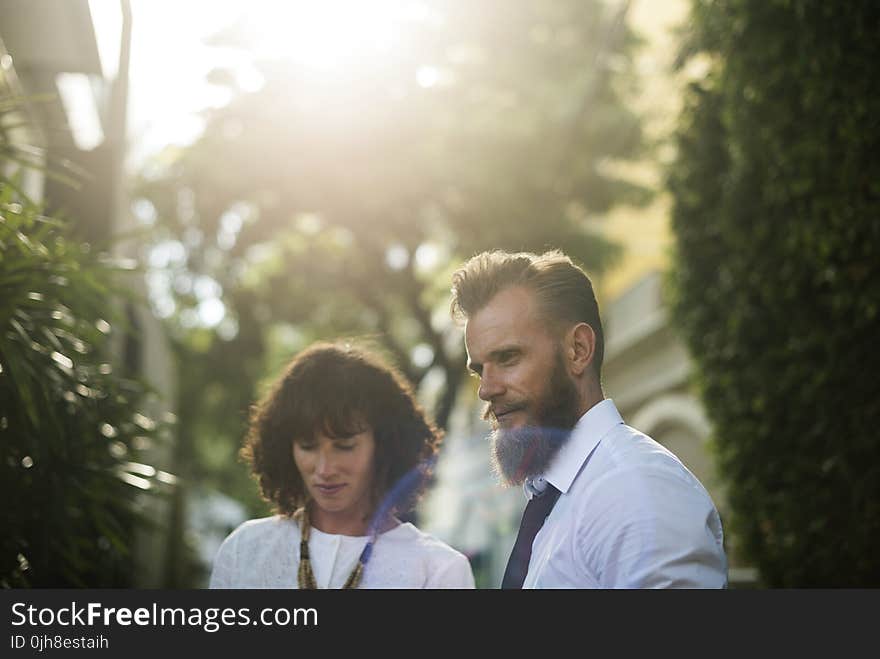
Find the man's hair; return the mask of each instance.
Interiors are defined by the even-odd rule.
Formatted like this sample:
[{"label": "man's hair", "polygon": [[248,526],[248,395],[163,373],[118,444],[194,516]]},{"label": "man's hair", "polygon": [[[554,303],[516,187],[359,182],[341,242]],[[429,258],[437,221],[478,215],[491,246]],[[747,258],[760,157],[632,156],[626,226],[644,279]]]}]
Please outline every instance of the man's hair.
[{"label": "man's hair", "polygon": [[345,437],[370,429],[375,439],[373,507],[381,503],[397,512],[405,512],[412,507],[423,489],[442,438],[441,433],[426,416],[403,377],[374,354],[346,343],[318,343],[301,352],[289,365],[267,394],[252,408],[249,431],[241,454],[250,464],[264,497],[282,514],[291,515],[308,501],[308,492],[293,458],[294,440],[309,441],[318,431],[330,437]]},{"label": "man's hair", "polygon": [[452,275],[451,315],[459,324],[483,308],[501,291],[512,286],[523,286],[533,291],[540,309],[557,332],[582,321],[591,326],[596,336],[595,354],[592,362],[596,376],[600,378],[604,352],[604,337],[597,303],[592,284],[586,273],[558,249],[538,255],[533,253],[512,253],[496,250],[476,254]]}]

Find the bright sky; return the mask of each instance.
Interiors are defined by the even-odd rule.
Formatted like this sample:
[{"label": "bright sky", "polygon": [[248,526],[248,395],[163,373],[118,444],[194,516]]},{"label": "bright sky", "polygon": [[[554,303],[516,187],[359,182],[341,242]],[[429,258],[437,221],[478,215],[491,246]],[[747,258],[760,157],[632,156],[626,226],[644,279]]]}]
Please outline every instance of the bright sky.
[{"label": "bright sky", "polygon": [[235,21],[244,7],[258,37],[262,55],[286,57],[320,74],[358,67],[365,53],[391,56],[401,22],[408,20],[431,20],[430,10],[419,0],[247,0],[132,0],[133,28],[129,107],[130,164],[135,167],[147,155],[170,143],[187,143],[197,136],[202,125],[196,114],[203,108],[221,104],[228,100],[226,90],[207,84],[205,77],[215,66],[227,64],[239,67],[238,83],[244,86],[260,84],[255,73],[247,68],[247,59],[239,52],[205,46],[204,40]]},{"label": "bright sky", "polygon": [[144,157],[170,143],[187,143],[197,135],[201,126],[197,114],[201,109],[226,101],[223,92],[205,81],[206,74],[219,63],[216,50],[206,46],[201,42],[234,19],[236,3],[228,0],[132,0],[133,28],[130,71],[129,120],[130,151],[129,160],[133,167],[142,162]]}]

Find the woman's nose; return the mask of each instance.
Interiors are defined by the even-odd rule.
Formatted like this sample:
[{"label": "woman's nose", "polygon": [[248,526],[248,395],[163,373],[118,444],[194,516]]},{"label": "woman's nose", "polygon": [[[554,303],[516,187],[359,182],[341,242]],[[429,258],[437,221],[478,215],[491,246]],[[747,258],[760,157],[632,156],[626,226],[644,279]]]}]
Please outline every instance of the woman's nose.
[{"label": "woman's nose", "polygon": [[320,476],[325,476],[333,473],[334,466],[334,461],[330,450],[326,448],[320,448],[318,451],[316,465],[316,473]]}]

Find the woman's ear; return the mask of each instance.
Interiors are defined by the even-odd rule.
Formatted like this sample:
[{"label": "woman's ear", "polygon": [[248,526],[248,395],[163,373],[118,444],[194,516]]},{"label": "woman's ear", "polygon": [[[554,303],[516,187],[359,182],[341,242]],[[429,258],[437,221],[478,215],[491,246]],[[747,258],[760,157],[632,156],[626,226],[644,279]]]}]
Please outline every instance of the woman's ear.
[{"label": "woman's ear", "polygon": [[592,327],[586,323],[578,323],[570,332],[570,337],[567,348],[569,366],[574,376],[581,376],[589,368],[594,358],[596,341],[596,336]]}]

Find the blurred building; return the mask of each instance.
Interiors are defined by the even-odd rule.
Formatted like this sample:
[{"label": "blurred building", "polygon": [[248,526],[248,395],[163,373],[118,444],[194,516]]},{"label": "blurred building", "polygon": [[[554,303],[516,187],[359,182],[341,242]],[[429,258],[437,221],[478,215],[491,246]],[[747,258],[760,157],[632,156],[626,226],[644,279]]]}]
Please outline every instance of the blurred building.
[{"label": "blurred building", "polygon": [[[661,274],[652,271],[602,309],[606,341],[603,381],[606,396],[614,400],[625,421],[673,451],[707,488],[724,521],[728,507],[708,442],[711,435],[711,426],[689,383],[693,363],[670,323],[668,307],[663,303]],[[437,484],[423,505],[423,527],[467,554],[472,562],[480,587],[494,588],[499,584],[516,535],[525,500],[521,488],[502,488],[490,473],[486,437],[490,428],[481,420],[475,386],[465,391],[450,425],[449,435],[437,471]],[[731,587],[748,587],[756,584],[755,570],[743,565],[727,533],[726,537]]]},{"label": "blurred building", "polygon": [[[5,99],[13,96],[25,99],[19,116],[15,119],[16,142],[30,148],[33,167],[21,168],[22,188],[31,198],[45,202],[49,214],[68,219],[80,240],[102,247],[133,225],[125,190],[124,168],[131,22],[129,0],[110,1],[66,0],[0,0],[0,85]],[[143,378],[164,395],[147,410],[157,418],[168,414],[171,396],[171,360],[161,327],[147,308],[130,305],[124,311],[134,331],[117,334],[117,348],[127,376]],[[136,541],[136,585],[147,587],[162,585],[167,540],[154,530]],[[168,515],[167,505],[152,497],[144,501],[161,530]],[[168,470],[168,448],[154,448],[151,464]],[[116,256],[136,256],[138,244],[113,243]],[[130,286],[143,295],[141,278],[131,277]]]}]

